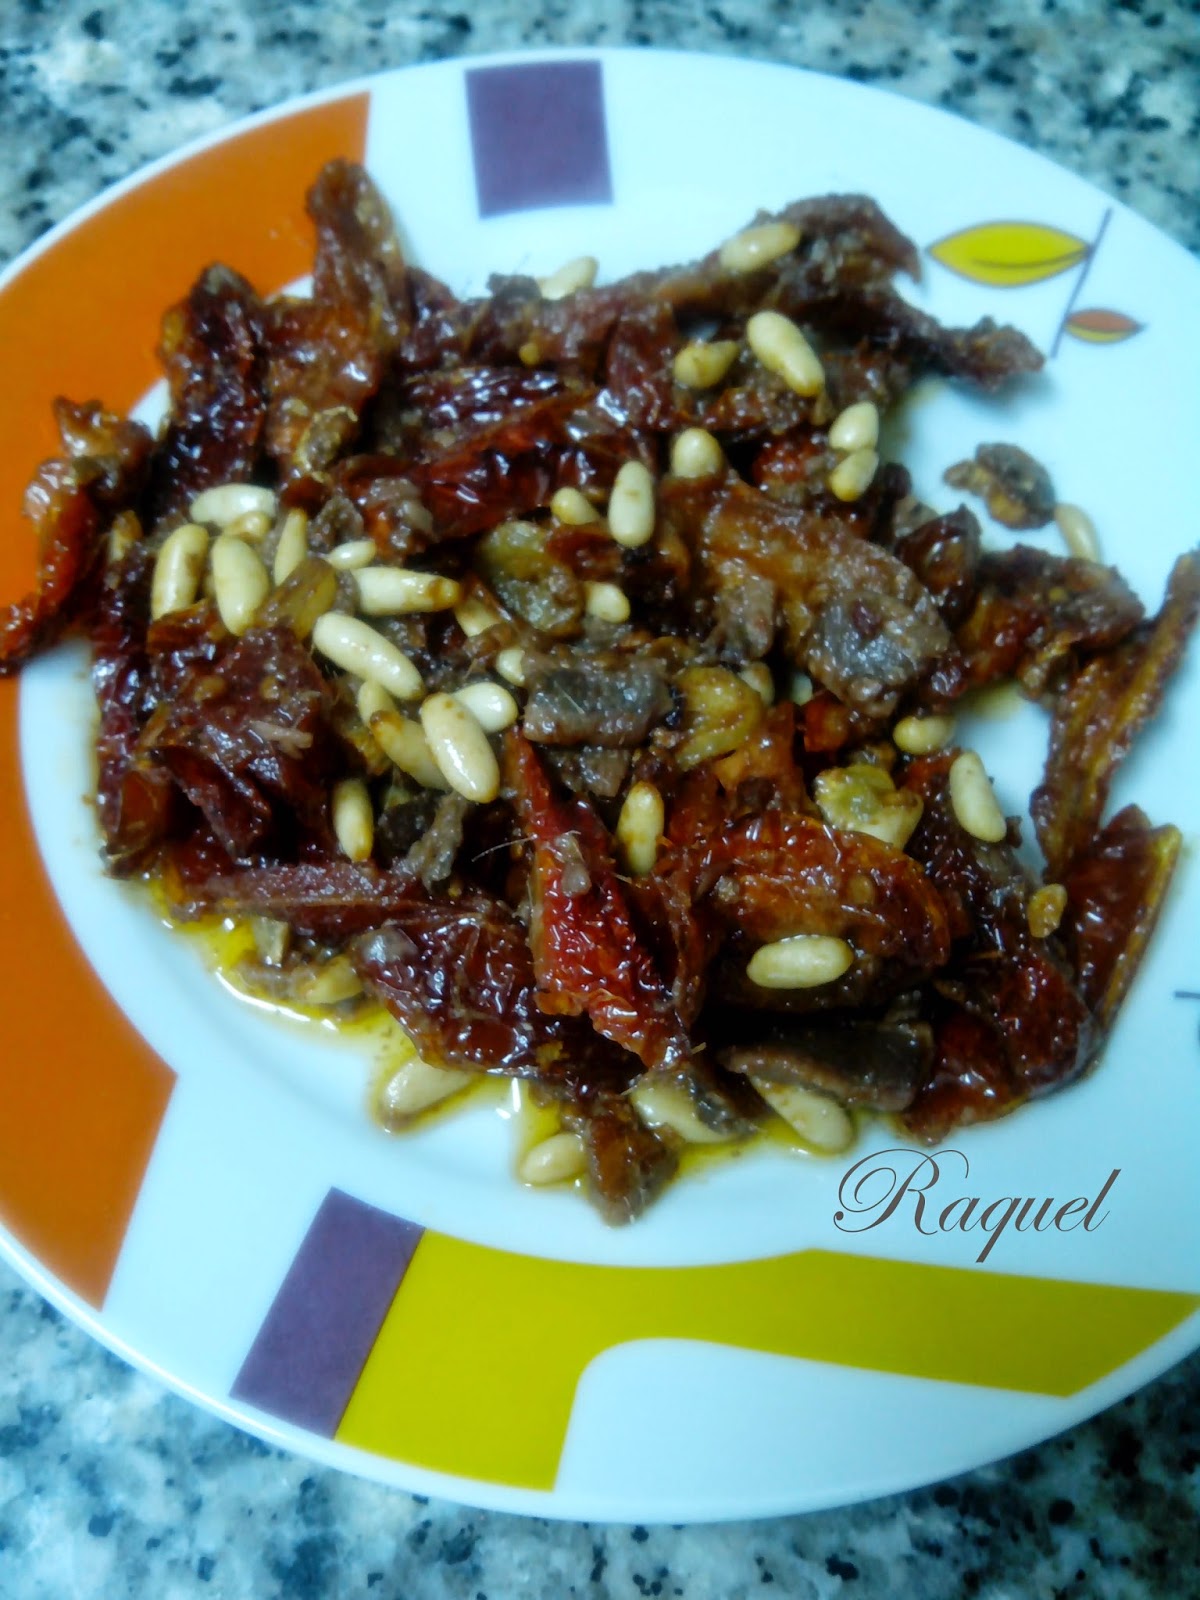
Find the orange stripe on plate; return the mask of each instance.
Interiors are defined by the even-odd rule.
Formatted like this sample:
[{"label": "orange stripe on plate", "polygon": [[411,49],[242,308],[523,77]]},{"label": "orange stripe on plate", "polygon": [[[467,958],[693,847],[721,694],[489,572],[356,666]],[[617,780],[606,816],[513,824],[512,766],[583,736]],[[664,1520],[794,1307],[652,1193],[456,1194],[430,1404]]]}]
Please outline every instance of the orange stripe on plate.
[{"label": "orange stripe on plate", "polygon": [[0,595],[8,598],[29,588],[33,573],[32,543],[19,528],[21,496],[35,465],[58,450],[49,405],[58,394],[80,401],[97,398],[122,411],[133,405],[160,375],[155,356],[161,313],[184,295],[202,267],[218,259],[237,269],[262,292],[272,291],[310,270],[313,238],[304,210],[304,194],[323,162],[337,155],[360,160],[365,152],[368,95],[357,94],[251,129],[157,175],[92,215],[19,273],[0,296],[0,341],[7,377],[0,389]]},{"label": "orange stripe on plate", "polygon": [[[115,1008],[76,945],[41,870],[26,820],[19,831],[7,831],[11,849],[20,856],[9,861],[9,890],[0,909],[0,959],[9,978],[4,1009],[4,1055],[0,1065],[0,1219],[40,1263],[92,1305],[102,1304],[170,1092],[173,1076]],[[5,732],[0,781],[14,808],[21,802],[11,726]],[[11,724],[12,697],[6,689],[3,720]]]},{"label": "orange stripe on plate", "polygon": [[[313,245],[303,208],[303,194],[324,161],[336,155],[363,158],[369,97],[360,94],[317,106],[237,135],[157,175],[92,215],[19,273],[0,295],[0,343],[8,376],[0,400],[0,599],[16,598],[33,582],[33,543],[19,514],[22,490],[36,464],[57,448],[48,407],[58,393],[128,409],[158,376],[154,353],[162,311],[184,294],[202,266],[221,258],[267,292],[308,271]],[[0,808],[6,843],[4,891],[0,898],[0,962],[5,994],[0,1082],[0,1220],[56,1276],[94,1306],[104,1299],[174,1079],[112,1004],[71,936],[42,871],[21,795],[15,684],[0,684]]]}]

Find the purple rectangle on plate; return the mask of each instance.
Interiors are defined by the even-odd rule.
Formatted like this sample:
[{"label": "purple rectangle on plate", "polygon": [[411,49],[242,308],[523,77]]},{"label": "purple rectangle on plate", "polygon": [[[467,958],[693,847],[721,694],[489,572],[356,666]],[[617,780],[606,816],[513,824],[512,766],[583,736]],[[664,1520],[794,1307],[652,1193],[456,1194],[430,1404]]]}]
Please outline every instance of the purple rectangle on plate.
[{"label": "purple rectangle on plate", "polygon": [[469,70],[465,76],[479,215],[483,217],[540,207],[612,203],[612,193],[601,69],[597,61],[560,61]]},{"label": "purple rectangle on plate", "polygon": [[424,1229],[331,1188],[320,1207],[233,1385],[231,1396],[327,1438],[333,1436]]}]

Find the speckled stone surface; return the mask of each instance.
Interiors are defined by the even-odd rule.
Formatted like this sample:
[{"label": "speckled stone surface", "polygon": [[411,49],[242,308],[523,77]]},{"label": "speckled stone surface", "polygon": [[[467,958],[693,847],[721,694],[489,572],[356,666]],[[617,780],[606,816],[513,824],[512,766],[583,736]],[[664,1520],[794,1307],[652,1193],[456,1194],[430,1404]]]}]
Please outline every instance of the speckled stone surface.
[{"label": "speckled stone surface", "polygon": [[[0,1593],[5,1600],[298,1599],[375,1596],[382,1600],[558,1600],[563,1595],[733,1600],[768,1591],[799,1597],[1045,1598],[1200,1597],[1200,1356],[1098,1419],[1014,1460],[938,1487],[834,1513],[708,1528],[652,1529],[550,1524],[428,1503],[276,1454],[188,1405],[102,1351],[0,1265]],[[1194,250],[1200,244],[1200,14],[1195,4],[1148,0],[1023,0],[986,6],[942,0],[726,1],[701,7],[678,0],[495,1],[472,8],[458,0],[294,0],[290,5],[219,0],[180,8],[150,0],[12,0],[0,10],[0,260],[9,258],[76,206],[144,163],[249,111],[368,70],[524,44],[657,43],[779,59],[881,85],[961,113],[1034,146],[1124,199]]]},{"label": "speckled stone surface", "polygon": [[1037,148],[1115,194],[1194,249],[1200,242],[1200,14],[1192,0],[1003,0],[987,6],[968,0],[727,0],[702,6],[687,0],[490,0],[473,6],[453,0],[295,0],[291,4],[230,0],[175,6],[149,0],[12,0],[0,10],[0,125],[6,156],[0,176],[0,256],[12,255],[50,223],[145,162],[245,114],[364,72],[443,57],[530,45],[655,44],[775,59],[868,82],[960,113]]}]

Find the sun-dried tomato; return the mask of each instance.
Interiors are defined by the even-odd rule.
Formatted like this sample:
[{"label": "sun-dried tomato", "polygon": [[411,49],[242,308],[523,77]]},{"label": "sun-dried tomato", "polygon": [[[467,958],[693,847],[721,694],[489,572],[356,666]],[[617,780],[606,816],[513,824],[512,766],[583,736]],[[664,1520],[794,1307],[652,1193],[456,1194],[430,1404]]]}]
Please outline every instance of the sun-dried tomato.
[{"label": "sun-dried tomato", "polygon": [[148,430],[104,410],[96,401],[79,407],[59,398],[53,408],[66,455],[42,464],[25,492],[23,511],[36,529],[39,547],[36,590],[24,600],[0,608],[0,675],[16,670],[37,652],[53,643],[70,624],[84,617],[96,597],[109,528],[117,512],[133,507],[144,483],[152,444]]},{"label": "sun-dried tomato", "polygon": [[[608,852],[607,834],[586,801],[556,801],[536,753],[521,734],[509,734],[508,759],[516,809],[533,847],[531,942],[541,1007],[550,1014],[587,1015],[598,1032],[639,1056],[648,1068],[681,1062],[690,1055],[690,1045],[663,981],[637,933]],[[588,882],[586,888],[569,883],[564,841],[576,839]]]},{"label": "sun-dried tomato", "polygon": [[1045,778],[1032,797],[1031,808],[1050,874],[1062,871],[1094,836],[1100,824],[1114,772],[1139,732],[1160,708],[1168,681],[1176,670],[1200,614],[1200,555],[1193,553],[1180,558],[1171,572],[1163,605],[1157,617],[1141,625],[1118,646],[1083,667],[1056,700]]},{"label": "sun-dried tomato", "polygon": [[229,268],[214,265],[204,272],[185,301],[169,310],[163,320],[159,351],[170,390],[170,412],[165,433],[155,449],[146,502],[147,526],[184,521],[193,498],[208,487],[251,478],[257,468],[267,410],[265,387],[264,308],[252,286]]}]

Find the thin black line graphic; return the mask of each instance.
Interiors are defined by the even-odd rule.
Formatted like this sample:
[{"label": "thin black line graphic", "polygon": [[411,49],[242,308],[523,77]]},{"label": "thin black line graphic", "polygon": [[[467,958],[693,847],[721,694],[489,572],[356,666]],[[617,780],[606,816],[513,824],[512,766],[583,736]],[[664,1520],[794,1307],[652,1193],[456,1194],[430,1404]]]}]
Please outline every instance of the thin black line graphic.
[{"label": "thin black line graphic", "polygon": [[1112,215],[1112,206],[1105,210],[1095,238],[1085,256],[1070,297],[1059,324],[1050,354],[1052,359],[1057,355],[1069,318],[1077,303],[1103,239]]}]

